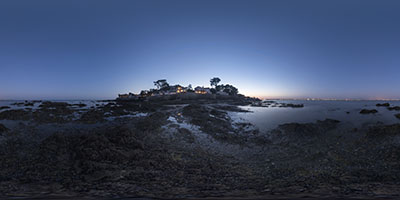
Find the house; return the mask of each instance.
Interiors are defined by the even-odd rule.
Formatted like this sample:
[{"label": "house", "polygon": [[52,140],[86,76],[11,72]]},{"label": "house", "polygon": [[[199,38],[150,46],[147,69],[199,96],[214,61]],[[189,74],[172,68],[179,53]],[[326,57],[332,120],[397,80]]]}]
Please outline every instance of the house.
[{"label": "house", "polygon": [[140,95],[141,98],[145,98],[151,96],[152,96],[152,91],[146,90],[142,90],[139,95]]},{"label": "house", "polygon": [[200,94],[211,94],[210,88],[206,88],[198,86],[198,87],[195,88],[195,93]]},{"label": "house", "polygon": [[173,85],[175,86],[170,86],[169,89],[166,94],[170,94],[168,95],[172,94],[183,93],[187,92],[187,88],[183,87],[179,85]]}]

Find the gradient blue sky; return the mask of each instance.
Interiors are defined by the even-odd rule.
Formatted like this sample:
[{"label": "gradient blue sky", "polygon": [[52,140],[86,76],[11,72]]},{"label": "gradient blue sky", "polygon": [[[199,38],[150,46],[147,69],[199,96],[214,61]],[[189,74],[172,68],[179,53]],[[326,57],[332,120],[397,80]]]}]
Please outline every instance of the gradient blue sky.
[{"label": "gradient blue sky", "polygon": [[258,1],[225,1],[221,0],[211,1],[171,1],[167,0],[151,1],[118,0],[114,1],[89,0],[61,1],[1,0],[0,8],[0,99],[94,99],[115,98],[118,93],[134,92],[153,87],[153,80],[166,79],[172,84],[176,83],[208,86],[210,77],[218,76],[225,83],[236,85],[241,93],[252,96],[290,98],[294,97],[345,98],[400,98],[400,0],[385,0],[301,1],[296,0]]}]

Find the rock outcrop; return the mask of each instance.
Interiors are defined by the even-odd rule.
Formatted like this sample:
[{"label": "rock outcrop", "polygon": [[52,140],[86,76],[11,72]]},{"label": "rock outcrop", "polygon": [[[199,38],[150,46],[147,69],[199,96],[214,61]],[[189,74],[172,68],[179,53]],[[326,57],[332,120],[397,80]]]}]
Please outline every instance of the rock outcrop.
[{"label": "rock outcrop", "polygon": [[1,134],[9,130],[9,129],[2,124],[0,124],[0,134]]},{"label": "rock outcrop", "polygon": [[374,114],[378,112],[376,109],[362,109],[360,112],[360,114]]},{"label": "rock outcrop", "polygon": [[383,103],[381,104],[379,103],[375,105],[378,107],[388,107],[391,105],[388,103]]},{"label": "rock outcrop", "polygon": [[386,108],[391,111],[395,110],[396,111],[400,111],[400,106],[395,106],[391,107]]}]

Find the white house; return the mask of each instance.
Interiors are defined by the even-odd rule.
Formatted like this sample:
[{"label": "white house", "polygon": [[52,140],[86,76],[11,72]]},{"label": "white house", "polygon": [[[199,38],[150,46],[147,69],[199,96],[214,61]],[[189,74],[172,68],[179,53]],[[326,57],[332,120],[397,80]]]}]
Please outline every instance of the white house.
[{"label": "white house", "polygon": [[198,87],[195,88],[195,93],[200,94],[211,94],[210,88],[207,88],[198,86]]},{"label": "white house", "polygon": [[179,85],[173,85],[175,86],[170,86],[170,87],[167,93],[165,94],[174,94],[183,93],[187,92],[187,89],[186,88]]}]

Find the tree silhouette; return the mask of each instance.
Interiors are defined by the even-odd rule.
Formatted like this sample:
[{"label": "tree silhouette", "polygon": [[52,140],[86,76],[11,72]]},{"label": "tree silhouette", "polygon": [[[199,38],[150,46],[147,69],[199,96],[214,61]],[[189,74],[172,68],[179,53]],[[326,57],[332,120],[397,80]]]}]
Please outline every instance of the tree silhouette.
[{"label": "tree silhouette", "polygon": [[215,77],[210,80],[210,84],[211,86],[215,86],[216,87],[221,80],[220,78],[216,77]]},{"label": "tree silhouette", "polygon": [[156,89],[161,89],[168,88],[169,86],[169,84],[168,84],[166,79],[159,79],[161,80],[154,81],[154,85],[158,88]]}]

